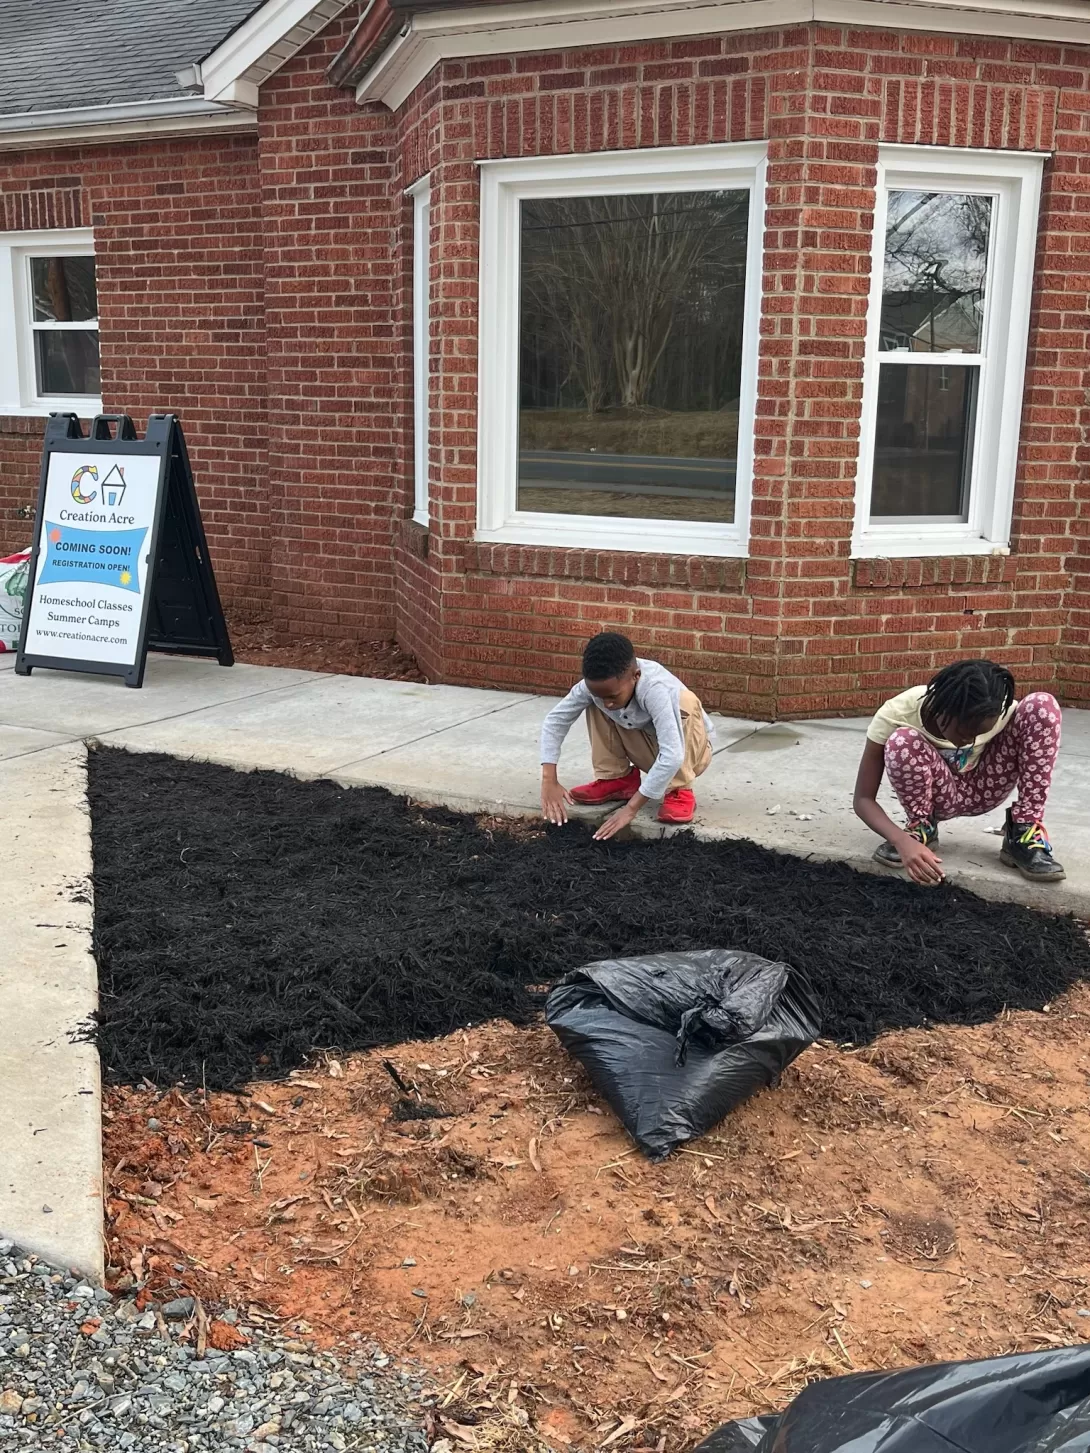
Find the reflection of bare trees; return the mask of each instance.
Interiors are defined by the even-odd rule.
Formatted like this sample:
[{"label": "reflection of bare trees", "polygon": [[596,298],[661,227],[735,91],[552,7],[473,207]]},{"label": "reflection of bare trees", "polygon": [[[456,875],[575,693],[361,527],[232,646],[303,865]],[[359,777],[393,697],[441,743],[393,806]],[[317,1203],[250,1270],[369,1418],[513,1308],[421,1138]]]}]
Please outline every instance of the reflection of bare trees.
[{"label": "reflection of bare trees", "polygon": [[46,285],[52,317],[58,321],[71,321],[72,313],[66,274],[62,258],[51,258],[46,261]]},{"label": "reflection of bare trees", "polygon": [[[52,256],[31,259],[31,277],[34,321],[50,323],[92,322],[97,316],[97,300],[94,262],[92,258]],[[39,392],[45,394],[91,394],[99,389],[99,354],[97,329],[34,332]]]},{"label": "reflection of bare trees", "polygon": [[84,321],[95,318],[97,314],[94,262],[92,258],[55,256],[31,259],[31,272],[33,290],[34,316],[36,320],[54,320],[59,322]]},{"label": "reflection of bare trees", "polygon": [[584,406],[590,414],[609,406],[717,409],[738,393],[748,207],[745,191],[526,201],[522,212],[522,402],[529,407]]},{"label": "reflection of bare trees", "polygon": [[883,313],[883,331],[901,335],[908,344],[931,352],[953,346],[941,336],[943,315],[952,315],[947,330],[966,351],[976,351],[980,343],[980,311],[984,297],[992,206],[991,196],[972,194],[941,194],[891,191],[885,246]]}]

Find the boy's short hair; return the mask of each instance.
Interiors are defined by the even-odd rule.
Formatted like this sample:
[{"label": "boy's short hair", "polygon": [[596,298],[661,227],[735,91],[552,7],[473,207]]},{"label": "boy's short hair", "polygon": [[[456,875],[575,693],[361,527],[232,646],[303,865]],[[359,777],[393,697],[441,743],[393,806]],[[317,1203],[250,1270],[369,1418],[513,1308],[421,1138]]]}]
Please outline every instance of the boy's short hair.
[{"label": "boy's short hair", "polygon": [[615,632],[603,632],[593,636],[584,648],[582,660],[583,678],[589,681],[602,681],[622,675],[636,660],[635,650],[631,641],[625,635]]}]

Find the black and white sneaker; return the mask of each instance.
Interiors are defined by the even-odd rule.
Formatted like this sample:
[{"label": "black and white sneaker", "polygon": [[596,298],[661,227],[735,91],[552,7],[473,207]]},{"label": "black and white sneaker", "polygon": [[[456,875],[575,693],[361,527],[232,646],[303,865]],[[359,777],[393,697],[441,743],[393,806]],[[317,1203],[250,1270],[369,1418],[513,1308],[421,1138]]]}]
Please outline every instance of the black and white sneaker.
[{"label": "black and white sneaker", "polygon": [[[919,821],[908,825],[905,830],[911,836],[915,838],[928,848],[932,848],[938,843],[938,829],[935,819]],[[899,869],[904,867],[895,845],[887,841],[883,841],[873,854],[873,859],[884,866]]]},{"label": "black and white sneaker", "polygon": [[1065,870],[1054,858],[1051,844],[1043,822],[1018,822],[1013,819],[1012,812],[1008,807],[1000,854],[1001,861],[1017,870],[1027,880],[1039,882],[1059,881],[1065,878]]}]

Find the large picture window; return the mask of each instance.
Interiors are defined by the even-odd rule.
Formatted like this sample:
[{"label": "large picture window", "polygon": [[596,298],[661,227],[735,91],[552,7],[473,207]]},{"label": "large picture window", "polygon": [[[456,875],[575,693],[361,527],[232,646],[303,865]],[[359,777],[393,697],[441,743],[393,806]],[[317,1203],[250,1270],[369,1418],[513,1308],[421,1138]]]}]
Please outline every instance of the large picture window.
[{"label": "large picture window", "polygon": [[65,407],[85,415],[101,411],[97,282],[91,232],[0,233],[0,333],[14,345],[0,350],[0,406],[5,412],[42,414]]},{"label": "large picture window", "polygon": [[482,164],[479,536],[535,543],[710,554],[744,554],[747,548],[760,262],[762,148],[725,146]]},{"label": "large picture window", "polygon": [[889,147],[880,160],[855,540],[856,555],[973,553],[1005,547],[1009,541],[1041,165],[1037,156]]}]

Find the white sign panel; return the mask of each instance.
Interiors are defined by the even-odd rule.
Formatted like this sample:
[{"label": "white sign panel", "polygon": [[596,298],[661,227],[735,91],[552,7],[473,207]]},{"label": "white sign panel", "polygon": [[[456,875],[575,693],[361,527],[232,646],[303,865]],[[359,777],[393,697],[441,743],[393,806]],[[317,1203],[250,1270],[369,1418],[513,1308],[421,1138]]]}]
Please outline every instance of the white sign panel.
[{"label": "white sign panel", "polygon": [[29,619],[24,651],[29,655],[132,666],[137,660],[152,535],[162,458],[150,455],[89,453],[85,459],[75,452],[51,452],[41,521],[36,576],[25,608]]}]

